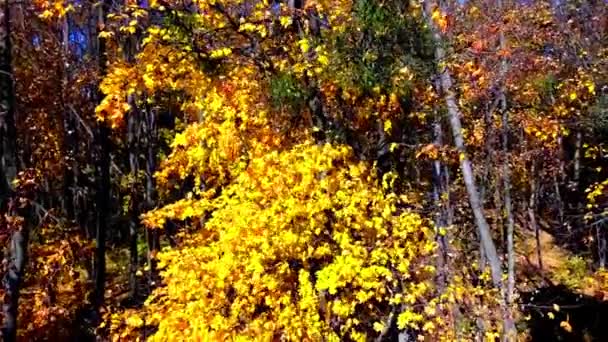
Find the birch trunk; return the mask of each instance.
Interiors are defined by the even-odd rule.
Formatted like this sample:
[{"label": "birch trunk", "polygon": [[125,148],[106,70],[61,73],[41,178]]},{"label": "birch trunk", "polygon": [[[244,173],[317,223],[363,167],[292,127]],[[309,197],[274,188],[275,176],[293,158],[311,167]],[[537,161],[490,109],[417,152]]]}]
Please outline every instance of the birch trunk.
[{"label": "birch trunk", "polygon": [[[508,276],[507,279],[506,300],[508,305],[511,305],[513,297],[515,285],[515,262],[514,239],[514,221],[512,200],[511,193],[511,189],[509,147],[509,122],[506,93],[506,89],[505,85],[508,68],[508,64],[506,59],[502,56],[500,70],[500,107],[502,114],[502,133],[503,155],[504,158],[502,170],[504,193],[504,206],[506,218],[507,244],[507,258],[508,262],[507,271]],[[499,46],[500,50],[506,49],[506,40],[503,30],[499,35]],[[498,0],[497,3],[499,10],[502,10],[502,0]]]},{"label": "birch trunk", "polygon": [[[456,97],[452,88],[452,78],[447,68],[443,65],[445,57],[445,52],[442,46],[443,42],[443,37],[431,17],[432,10],[433,10],[431,2],[427,0],[424,4],[425,15],[435,44],[435,58],[439,67],[438,74],[442,96],[445,102],[456,149],[459,153],[460,167],[477,228],[480,241],[490,267],[492,280],[494,285],[500,292],[504,294],[504,289],[502,277],[501,263],[491,233],[489,225],[484,215],[483,209],[477,185],[475,182],[472,166],[466,152],[466,148],[462,132],[461,113],[456,101]],[[505,339],[514,339],[515,329],[513,321],[505,316],[504,325]],[[503,310],[507,311],[503,304]]]},{"label": "birch trunk", "polygon": [[[455,95],[452,89],[452,78],[446,67],[441,67],[438,73],[442,95],[447,108],[450,124],[456,148],[459,153],[460,167],[474,217],[480,239],[491,269],[493,283],[498,289],[503,287],[501,263],[496,250],[496,247],[492,239],[489,226],[484,215],[477,186],[475,182],[471,163],[466,153],[466,148],[462,132],[461,113],[456,101]],[[425,1],[425,11],[435,44],[435,58],[440,66],[445,58],[445,53],[442,47],[443,39],[431,18],[432,7],[430,1]]]}]

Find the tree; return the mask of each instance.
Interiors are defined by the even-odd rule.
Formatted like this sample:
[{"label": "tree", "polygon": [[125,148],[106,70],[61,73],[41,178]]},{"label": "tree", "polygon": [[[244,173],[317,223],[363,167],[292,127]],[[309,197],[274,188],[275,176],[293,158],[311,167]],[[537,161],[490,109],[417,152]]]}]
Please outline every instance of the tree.
[{"label": "tree", "polygon": [[[462,114],[458,106],[454,92],[452,88],[453,81],[449,71],[443,64],[445,53],[442,46],[444,43],[441,33],[441,29],[434,21],[441,9],[432,6],[431,1],[425,1],[424,6],[425,14],[434,39],[435,47],[435,58],[438,64],[439,69],[438,73],[440,89],[445,101],[456,148],[459,154],[460,166],[467,191],[470,205],[474,215],[483,251],[488,260],[490,267],[494,286],[503,292],[504,288],[501,263],[493,241],[490,228],[484,215],[482,204],[474,177],[471,163],[467,154],[462,133],[462,126],[460,118]],[[504,330],[506,336],[513,335],[515,327],[513,322],[508,313],[509,309],[505,307],[505,317]]]},{"label": "tree", "polygon": [[27,261],[28,225],[22,225],[24,217],[19,220],[18,214],[23,214],[27,210],[18,210],[22,205],[18,196],[14,191],[14,183],[17,178],[17,155],[15,117],[15,96],[13,82],[11,32],[11,6],[8,1],[2,1],[0,5],[0,78],[0,125],[1,154],[0,171],[4,174],[0,182],[0,203],[1,211],[5,216],[4,220],[10,238],[7,258],[8,262],[6,274],[4,280],[6,300],[3,305],[3,319],[2,336],[7,341],[15,341],[17,333],[17,319],[20,289]]}]

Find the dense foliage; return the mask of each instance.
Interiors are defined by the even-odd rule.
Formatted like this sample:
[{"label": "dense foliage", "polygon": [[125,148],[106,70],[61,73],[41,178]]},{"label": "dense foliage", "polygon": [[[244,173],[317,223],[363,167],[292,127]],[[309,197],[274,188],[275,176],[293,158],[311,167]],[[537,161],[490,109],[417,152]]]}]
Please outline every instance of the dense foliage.
[{"label": "dense foliage", "polygon": [[4,247],[2,333],[3,340],[74,340],[264,341],[521,340],[601,340],[608,337],[598,322],[608,318],[603,302],[608,295],[608,173],[608,11],[604,1],[584,0],[551,1],[245,0],[34,0],[17,2],[0,0],[0,211],[0,240]]}]

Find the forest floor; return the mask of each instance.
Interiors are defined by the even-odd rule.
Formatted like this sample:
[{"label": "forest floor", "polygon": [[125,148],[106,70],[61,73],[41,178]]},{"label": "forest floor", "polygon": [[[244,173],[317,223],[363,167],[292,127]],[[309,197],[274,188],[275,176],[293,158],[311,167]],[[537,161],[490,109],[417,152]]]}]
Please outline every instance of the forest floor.
[{"label": "forest floor", "polygon": [[[545,230],[540,230],[537,238],[534,232],[521,228],[520,246],[517,263],[520,299],[522,311],[525,316],[525,328],[529,330],[531,341],[608,341],[608,330],[604,326],[608,321],[608,293],[606,273],[594,271],[584,260],[557,242],[555,237]],[[541,267],[539,263],[538,252],[540,248]]]}]

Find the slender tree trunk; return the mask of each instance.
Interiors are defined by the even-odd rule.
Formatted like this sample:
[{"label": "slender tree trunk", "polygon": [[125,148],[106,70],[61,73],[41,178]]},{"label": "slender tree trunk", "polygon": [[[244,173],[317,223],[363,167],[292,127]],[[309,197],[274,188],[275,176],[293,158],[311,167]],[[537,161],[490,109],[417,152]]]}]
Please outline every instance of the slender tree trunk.
[{"label": "slender tree trunk", "polygon": [[62,57],[63,61],[62,70],[63,68],[61,89],[62,91],[61,98],[63,110],[64,140],[63,140],[65,155],[66,157],[64,161],[63,197],[62,200],[64,213],[69,220],[75,219],[75,192],[74,187],[76,183],[75,172],[77,165],[75,165],[75,149],[77,145],[76,130],[73,114],[69,107],[67,95],[67,90],[69,82],[69,69],[70,63],[69,59],[70,55],[69,46],[69,18],[67,13],[62,21]]},{"label": "slender tree trunk", "polygon": [[[17,210],[13,208],[13,213],[23,217],[24,221],[21,227],[11,227],[16,230],[12,235],[9,250],[9,264],[4,279],[5,297],[6,299],[3,305],[4,322],[2,329],[2,336],[5,342],[11,342],[17,340],[19,298],[22,283],[25,275],[25,269],[27,262],[27,251],[30,227],[29,223],[31,219],[29,212],[29,206]],[[19,204],[15,203],[9,206],[16,206]]]},{"label": "slender tree trunk", "polygon": [[[137,271],[139,261],[138,254],[138,241],[139,219],[141,204],[139,190],[139,167],[141,119],[141,113],[137,105],[135,95],[133,94],[128,96],[128,100],[131,110],[128,114],[127,123],[127,138],[130,186],[128,214],[129,218],[129,248],[130,260],[128,273],[130,289],[130,296],[132,300],[138,296]],[[136,47],[136,40],[128,37],[123,46],[124,54],[124,59],[129,63],[133,63]]]},{"label": "slender tree trunk", "polygon": [[[497,288],[502,288],[502,273],[500,264],[500,260],[496,251],[496,247],[492,239],[489,226],[485,218],[477,187],[474,180],[474,176],[471,163],[466,153],[466,149],[462,132],[461,113],[458,107],[455,95],[452,89],[452,79],[447,68],[443,67],[438,73],[440,80],[442,95],[446,104],[455,145],[459,153],[460,166],[464,181],[482,245],[490,264],[493,282]],[[430,1],[425,1],[425,10],[427,14],[429,25],[432,29],[435,42],[435,57],[439,64],[442,64],[445,57],[445,53],[442,47],[443,40],[440,34],[430,16],[432,9]]]},{"label": "slender tree trunk", "polygon": [[[560,186],[556,175],[553,176],[554,188],[556,198],[558,213],[558,217],[560,225],[561,226],[565,225],[564,224],[564,212],[563,201],[561,195]],[[566,225],[567,229],[570,230],[570,225]]]},{"label": "slender tree trunk", "polygon": [[97,189],[97,194],[96,198],[97,210],[96,234],[95,238],[96,242],[95,261],[95,287],[93,301],[93,306],[97,309],[103,304],[104,300],[105,287],[106,265],[105,259],[106,247],[107,221],[110,214],[109,208],[110,194],[110,175],[109,171],[110,163],[110,143],[109,138],[110,130],[104,123],[100,123],[96,133],[95,139],[99,154],[96,167]]},{"label": "slender tree trunk", "polygon": [[12,181],[16,177],[17,171],[16,135],[15,122],[15,102],[14,79],[12,67],[12,54],[10,12],[9,0],[0,0],[0,140],[1,158],[0,165],[3,177],[0,180],[0,207],[5,207],[12,194]]},{"label": "slender tree trunk", "polygon": [[[110,129],[106,121],[98,121],[98,126],[95,133],[94,144],[97,148],[98,152],[96,164],[96,175],[97,191],[96,200],[97,211],[96,224],[96,235],[95,268],[94,272],[95,276],[95,285],[92,303],[97,312],[104,301],[106,269],[106,260],[105,262],[107,225],[109,214],[110,190]],[[100,38],[98,56],[99,60],[100,74],[103,76],[106,72],[106,43],[105,38]],[[102,27],[110,7],[110,0],[105,0],[100,8],[99,18],[100,22],[99,27]],[[101,94],[98,99],[101,100]]]},{"label": "slender tree trunk", "polygon": [[536,243],[536,250],[539,270],[540,268],[541,272],[543,268],[542,257],[542,252],[540,238],[540,229],[537,223],[536,218],[536,195],[537,191],[536,182],[536,163],[534,160],[532,163],[530,178],[530,197],[527,211],[531,227],[534,231]]},{"label": "slender tree trunk", "polygon": [[485,201],[487,191],[490,186],[491,172],[494,159],[494,141],[493,116],[493,112],[495,109],[493,105],[489,105],[486,109],[484,117],[485,133],[485,140],[484,149],[486,154],[485,159],[485,164],[481,183],[479,188],[480,196],[482,203]]},{"label": "slender tree trunk", "polygon": [[[561,133],[562,132],[559,132],[557,138],[559,165],[558,168],[559,169],[560,181],[563,183],[565,180],[566,175],[565,162],[564,154],[563,137]],[[554,101],[552,99],[551,104],[553,105]]]},{"label": "slender tree trunk", "polygon": [[[447,282],[447,270],[448,246],[446,237],[447,217],[446,189],[445,178],[443,174],[444,169],[441,161],[437,158],[433,163],[433,198],[435,205],[435,221],[436,239],[439,245],[438,268],[438,286],[442,292]],[[433,125],[434,135],[434,143],[437,148],[441,148],[443,144],[443,130],[438,113],[435,113],[435,121]]]},{"label": "slender tree trunk", "polygon": [[604,229],[605,228],[600,225],[596,225],[595,230],[596,230],[597,250],[599,263],[599,267],[603,269],[606,265],[606,252],[607,250],[605,234]]},{"label": "slender tree trunk", "polygon": [[[557,144],[558,152],[557,150],[559,180],[557,174],[554,178],[554,189],[556,197],[558,210],[558,214],[561,226],[565,224],[564,217],[564,203],[562,199],[562,191],[560,188],[560,183],[565,185],[565,180],[566,174],[563,141],[563,137],[560,131],[557,136]],[[552,94],[550,102],[552,106],[555,102]],[[569,231],[571,227],[569,223],[566,226]]]},{"label": "slender tree trunk", "polygon": [[575,151],[573,159],[573,173],[572,192],[574,200],[574,204],[576,211],[575,228],[579,228],[584,225],[583,214],[584,209],[583,204],[584,199],[580,197],[582,197],[580,184],[581,170],[581,161],[583,134],[580,128],[577,128],[575,139]]},{"label": "slender tree trunk", "polygon": [[[130,264],[129,270],[130,296],[134,299],[137,295],[137,279],[136,274],[138,266],[138,252],[137,247],[138,241],[139,209],[140,205],[139,200],[138,181],[139,166],[138,164],[139,152],[138,148],[139,144],[138,138],[139,120],[139,112],[134,110],[129,113],[127,131],[127,144],[129,148],[129,161],[131,189],[129,202],[129,242]],[[135,102],[131,98],[129,102]]]},{"label": "slender tree trunk", "polygon": [[[473,212],[480,240],[487,258],[491,271],[492,280],[495,287],[504,293],[501,264],[494,242],[492,238],[490,228],[484,215],[483,209],[476,183],[475,183],[473,171],[471,163],[467,155],[464,140],[462,133],[461,115],[452,86],[452,78],[447,68],[443,65],[445,57],[445,52],[442,46],[443,42],[443,38],[431,17],[432,9],[432,3],[428,0],[424,2],[424,10],[435,44],[435,57],[440,69],[438,72],[443,97],[446,105],[455,145],[459,154],[460,166],[468,196],[470,205]],[[509,317],[505,317],[504,322],[504,327],[505,337],[514,336],[515,332],[515,327],[513,322]],[[502,305],[506,315],[508,309]]]},{"label": "slender tree trunk", "polygon": [[7,261],[8,259],[7,271],[3,280],[5,300],[2,306],[3,314],[2,336],[5,341],[11,342],[16,341],[18,324],[17,320],[20,289],[24,276],[24,272],[27,260],[27,251],[29,231],[29,206],[20,209],[12,185],[18,171],[15,114],[15,92],[12,65],[11,25],[11,8],[8,0],[0,0],[0,159],[0,171],[2,175],[0,181],[0,206],[2,214],[19,215],[24,218],[24,223],[19,227],[13,226],[8,228],[13,230],[8,248]]},{"label": "slender tree trunk", "polygon": [[[154,175],[156,168],[157,135],[156,120],[155,113],[147,106],[144,112],[143,133],[145,140],[145,144],[146,148],[145,153],[146,157],[145,176],[145,190],[144,197],[146,210],[150,210],[154,208],[156,199]],[[160,248],[160,238],[158,229],[147,231],[148,261],[150,268],[150,276],[149,278],[151,283],[155,281],[156,273],[156,263],[155,254]]]},{"label": "slender tree trunk", "polygon": [[[506,79],[508,68],[508,64],[506,59],[502,56],[500,70],[500,91],[499,98],[502,115],[502,128],[503,160],[502,174],[503,178],[504,198],[504,206],[506,219],[507,257],[508,262],[507,269],[507,289],[505,298],[508,305],[512,304],[515,286],[515,262],[514,239],[514,221],[513,208],[511,194],[511,178],[509,146],[509,122],[506,93]],[[507,46],[504,33],[501,29],[499,36],[499,46],[500,50],[505,50]],[[501,11],[503,6],[502,0],[498,0],[497,5]]]},{"label": "slender tree trunk", "polygon": [[576,131],[575,140],[575,151],[573,159],[573,182],[572,189],[577,193],[579,192],[580,186],[581,161],[582,141],[583,137],[580,129]]}]

